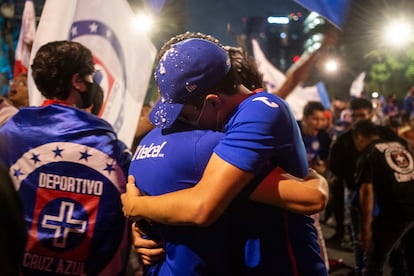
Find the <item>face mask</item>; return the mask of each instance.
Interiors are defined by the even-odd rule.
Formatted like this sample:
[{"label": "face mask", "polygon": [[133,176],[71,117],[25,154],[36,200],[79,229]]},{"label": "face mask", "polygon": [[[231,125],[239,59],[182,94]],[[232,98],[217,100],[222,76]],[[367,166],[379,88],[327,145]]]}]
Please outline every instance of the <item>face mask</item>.
[{"label": "face mask", "polygon": [[87,108],[94,104],[94,99],[96,98],[96,94],[100,93],[101,87],[100,89],[99,84],[94,81],[92,83],[85,81],[86,89],[87,89],[86,92],[80,92],[80,94],[82,101],[82,105],[78,107],[83,108]]}]

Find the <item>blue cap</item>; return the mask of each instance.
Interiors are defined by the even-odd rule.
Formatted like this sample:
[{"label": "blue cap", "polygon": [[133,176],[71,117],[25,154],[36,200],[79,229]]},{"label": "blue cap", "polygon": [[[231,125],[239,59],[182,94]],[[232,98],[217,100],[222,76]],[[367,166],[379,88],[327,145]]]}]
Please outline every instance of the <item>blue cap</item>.
[{"label": "blue cap", "polygon": [[214,43],[204,39],[192,38],[176,43],[163,55],[156,68],[155,75],[161,96],[159,100],[152,110],[149,116],[150,120],[156,127],[163,128],[168,128],[176,121],[186,101],[202,96],[207,90],[212,88],[218,84],[226,75],[230,69],[230,61],[225,50],[220,46]]}]

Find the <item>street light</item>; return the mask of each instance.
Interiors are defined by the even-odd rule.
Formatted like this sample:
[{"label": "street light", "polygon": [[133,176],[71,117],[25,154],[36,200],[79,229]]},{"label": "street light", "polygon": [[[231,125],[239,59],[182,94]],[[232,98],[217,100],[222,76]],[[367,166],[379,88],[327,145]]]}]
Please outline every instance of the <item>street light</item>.
[{"label": "street light", "polygon": [[402,20],[398,20],[390,23],[386,26],[384,36],[385,42],[389,45],[396,47],[402,47],[408,44],[410,41],[412,34],[412,29],[410,24],[406,21]]},{"label": "street light", "polygon": [[325,62],[324,67],[325,71],[329,73],[335,73],[338,69],[338,65],[339,67],[337,60],[333,59],[329,59]]},{"label": "street light", "polygon": [[154,20],[152,16],[148,14],[144,13],[140,13],[135,16],[135,26],[138,31],[148,33],[152,28],[154,24]]}]

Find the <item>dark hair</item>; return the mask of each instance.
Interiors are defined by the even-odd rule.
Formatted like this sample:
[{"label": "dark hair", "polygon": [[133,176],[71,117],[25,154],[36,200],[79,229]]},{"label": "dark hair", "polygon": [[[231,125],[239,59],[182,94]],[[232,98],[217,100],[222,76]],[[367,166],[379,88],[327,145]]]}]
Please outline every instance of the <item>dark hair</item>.
[{"label": "dark hair", "polygon": [[95,115],[99,115],[99,113],[102,107],[104,98],[104,92],[101,86],[100,85],[96,85],[96,88],[91,96],[91,100],[93,105],[91,111],[91,113]]},{"label": "dark hair", "polygon": [[214,43],[219,46],[222,47],[224,46],[219,42],[219,40],[210,35],[198,32],[197,33],[193,32],[184,32],[186,33],[179,34],[169,39],[161,48],[157,55],[155,62],[157,65],[165,53],[166,52],[171,48],[171,46],[179,42],[192,38],[197,38],[207,40]]},{"label": "dark hair", "polygon": [[303,117],[307,117],[313,114],[315,110],[316,111],[320,111],[324,112],[325,110],[324,106],[320,102],[316,101],[310,101],[304,106],[303,111]]},{"label": "dark hair", "polygon": [[373,106],[370,100],[363,98],[355,98],[350,101],[350,108],[351,110],[362,109],[366,109],[370,112],[372,111],[373,107]]},{"label": "dark hair", "polygon": [[71,41],[54,41],[41,46],[37,52],[31,66],[33,79],[37,87],[44,97],[49,98],[47,99],[54,98],[64,100],[68,98],[70,89],[72,76],[78,72],[81,76],[85,76],[94,72],[94,66],[93,57],[91,51],[80,43]]},{"label": "dark hair", "polygon": [[263,79],[263,75],[259,71],[257,67],[255,60],[241,47],[237,47],[225,46],[227,52],[231,61],[232,70],[234,70],[238,79],[238,82],[242,84],[250,90],[253,90],[264,87]]},{"label": "dark hair", "polygon": [[354,137],[358,136],[358,135],[369,138],[369,137],[378,136],[380,135],[378,127],[370,120],[364,119],[356,122],[355,123],[352,128],[352,133]]},{"label": "dark hair", "polygon": [[264,86],[263,79],[263,75],[259,71],[256,64],[254,59],[241,47],[235,47],[225,46],[225,48],[228,53],[230,59],[231,65],[231,69],[226,77],[217,85],[216,90],[222,94],[231,95],[237,92],[237,86],[242,84],[250,90],[254,90],[258,88],[262,88]]}]

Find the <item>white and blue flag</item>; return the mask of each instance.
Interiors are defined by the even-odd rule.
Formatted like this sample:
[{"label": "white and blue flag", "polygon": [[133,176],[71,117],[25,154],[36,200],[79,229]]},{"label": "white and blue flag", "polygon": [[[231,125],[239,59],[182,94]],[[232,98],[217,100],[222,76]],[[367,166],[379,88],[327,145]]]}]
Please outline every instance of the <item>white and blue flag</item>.
[{"label": "white and blue flag", "polygon": [[[104,91],[104,101],[99,116],[108,121],[113,127],[117,133],[119,138],[128,145],[132,144],[135,132],[151,75],[156,51],[155,47],[147,36],[137,31],[134,25],[134,14],[127,0],[113,0],[109,1],[89,0],[49,0],[45,2],[36,34],[31,55],[32,60],[38,48],[47,42],[59,40],[68,40],[80,42],[91,50],[93,54],[97,73],[97,80]],[[43,100],[42,96],[37,90],[31,77],[29,79],[30,105],[40,105]]]}]

